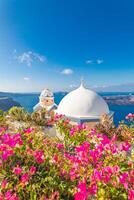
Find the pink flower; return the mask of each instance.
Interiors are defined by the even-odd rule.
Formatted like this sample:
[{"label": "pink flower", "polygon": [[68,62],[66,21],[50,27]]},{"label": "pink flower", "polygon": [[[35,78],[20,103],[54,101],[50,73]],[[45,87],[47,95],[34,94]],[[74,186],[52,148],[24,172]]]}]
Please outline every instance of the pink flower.
[{"label": "pink flower", "polygon": [[74,198],[76,200],[87,200],[88,196],[88,191],[87,190],[86,183],[82,182],[81,181],[78,185],[78,191],[79,192],[75,193]]},{"label": "pink flower", "polygon": [[70,131],[70,136],[74,136],[75,132],[75,128],[72,128]]},{"label": "pink flower", "polygon": [[118,135],[114,134],[111,140],[111,142],[116,142],[117,140],[117,136]]},{"label": "pink flower", "polygon": [[12,195],[10,190],[8,190],[5,194],[5,198],[6,200],[10,200]]},{"label": "pink flower", "polygon": [[29,129],[25,129],[24,132],[24,133],[29,134],[35,129],[33,128],[27,128]]},{"label": "pink flower", "polygon": [[29,172],[31,175],[34,175],[36,171],[36,167],[32,166],[31,165]]},{"label": "pink flower", "polygon": [[76,173],[75,169],[73,167],[70,171],[70,178],[72,182],[76,177],[77,176]]},{"label": "pink flower", "polygon": [[78,192],[77,191],[74,195],[74,200],[87,200],[87,199],[84,193]]},{"label": "pink flower", "polygon": [[84,192],[85,194],[87,190],[86,186],[86,183],[84,182],[80,182],[78,185],[78,190]]},{"label": "pink flower", "polygon": [[2,136],[2,140],[4,144],[6,144],[12,148],[14,148],[17,144],[22,145],[21,134],[19,133],[13,134],[15,135],[11,135],[8,133],[6,133]]},{"label": "pink flower", "polygon": [[75,149],[77,153],[82,152],[86,151],[85,150],[84,146],[82,145],[75,148]]},{"label": "pink flower", "polygon": [[0,200],[3,200],[4,198],[3,194],[0,192]]},{"label": "pink flower", "polygon": [[102,177],[102,173],[100,172],[96,169],[95,168],[92,176],[91,175],[91,180],[94,181],[101,181]]},{"label": "pink flower", "polygon": [[58,161],[58,156],[55,154],[53,157],[52,161],[54,162],[52,163],[57,163]]},{"label": "pink flower", "polygon": [[25,184],[27,184],[29,179],[29,177],[28,173],[26,173],[22,175],[21,178],[21,182]]},{"label": "pink flower", "polygon": [[120,170],[119,165],[118,167],[117,165],[113,167],[113,171],[114,173],[118,173]]},{"label": "pink flower", "polygon": [[110,143],[110,139],[106,136],[104,135],[102,138],[101,144],[102,143],[104,145],[109,144]]},{"label": "pink flower", "polygon": [[6,179],[4,179],[1,184],[1,188],[4,189],[5,189],[8,183]]},{"label": "pink flower", "polygon": [[125,189],[129,188],[128,187],[127,179],[128,177],[128,173],[126,172],[127,173],[122,173],[119,178],[120,183],[124,186]]},{"label": "pink flower", "polygon": [[126,141],[126,142],[121,143],[120,146],[120,150],[123,151],[128,151],[130,149],[131,145],[130,143]]},{"label": "pink flower", "polygon": [[134,114],[130,113],[127,115],[129,119],[130,118],[134,116],[132,115]]},{"label": "pink flower", "polygon": [[13,171],[15,175],[20,175],[22,172],[22,168],[20,167],[14,167]]},{"label": "pink flower", "polygon": [[5,198],[3,199],[8,200],[19,200],[19,198],[18,198],[16,193],[12,194],[10,190],[8,190],[5,194]]},{"label": "pink flower", "polygon": [[78,124],[77,126],[77,130],[80,131],[84,129],[86,129],[86,125],[84,124]]},{"label": "pink flower", "polygon": [[94,183],[93,185],[92,183],[88,190],[90,195],[95,195],[97,192],[97,185]]},{"label": "pink flower", "polygon": [[91,135],[95,135],[96,133],[96,129],[91,129],[90,133]]},{"label": "pink flower", "polygon": [[19,200],[19,196],[18,198],[16,193],[14,193],[11,198],[10,200]]},{"label": "pink flower", "polygon": [[40,164],[44,162],[44,152],[41,150],[37,150],[36,152],[35,150],[34,156],[36,160],[36,162]]},{"label": "pink flower", "polygon": [[128,200],[134,200],[134,190],[132,189],[131,188],[128,192]]},{"label": "pink flower", "polygon": [[90,143],[85,141],[85,143],[84,141],[82,145],[75,148],[75,149],[77,153],[82,152],[88,152],[90,147]]},{"label": "pink flower", "polygon": [[90,143],[86,141],[84,142],[83,143],[83,144],[86,150],[89,150],[90,146]]},{"label": "pink flower", "polygon": [[13,155],[13,150],[11,149],[5,149],[7,150],[3,151],[2,156],[2,160],[6,161],[9,157]]},{"label": "pink flower", "polygon": [[55,123],[56,122],[62,118],[65,116],[61,114],[59,115],[60,114],[55,114],[54,119]]},{"label": "pink flower", "polygon": [[109,174],[109,175],[113,173],[113,167],[109,166],[107,166],[103,168],[103,171],[108,174]]},{"label": "pink flower", "polygon": [[58,149],[60,150],[64,148],[64,145],[62,143],[58,143],[57,146]]},{"label": "pink flower", "polygon": [[93,160],[94,163],[97,163],[97,161],[101,155],[101,152],[97,151],[99,150],[97,149],[93,150],[90,150],[90,155]]}]

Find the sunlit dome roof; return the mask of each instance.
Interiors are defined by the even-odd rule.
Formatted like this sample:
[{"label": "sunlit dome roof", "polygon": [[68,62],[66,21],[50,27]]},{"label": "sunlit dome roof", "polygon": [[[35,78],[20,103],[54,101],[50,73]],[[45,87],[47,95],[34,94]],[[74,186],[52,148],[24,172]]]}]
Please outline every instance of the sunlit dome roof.
[{"label": "sunlit dome roof", "polygon": [[52,98],[53,97],[53,93],[48,89],[45,89],[41,92],[40,97],[41,98]]},{"label": "sunlit dome roof", "polygon": [[57,112],[58,114],[62,114],[69,117],[73,117],[88,118],[97,118],[104,114],[109,114],[109,112],[110,112],[107,104],[104,99],[95,92],[91,90],[85,88],[82,83],[81,83],[80,87],[72,91],[65,96],[61,101],[58,107]]}]

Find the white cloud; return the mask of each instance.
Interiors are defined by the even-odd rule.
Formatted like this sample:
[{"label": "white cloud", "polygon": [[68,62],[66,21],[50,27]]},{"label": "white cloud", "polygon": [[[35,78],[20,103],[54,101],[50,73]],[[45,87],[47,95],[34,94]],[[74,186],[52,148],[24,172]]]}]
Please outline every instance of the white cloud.
[{"label": "white cloud", "polygon": [[34,61],[37,61],[42,62],[46,61],[46,57],[37,53],[29,51],[27,52],[22,53],[21,55],[17,55],[17,53],[16,49],[13,51],[14,59],[16,59],[19,63],[24,64],[25,64],[30,67]]},{"label": "white cloud", "polygon": [[29,77],[25,77],[23,78],[25,81],[29,81],[31,79]]},{"label": "white cloud", "polygon": [[96,64],[101,64],[105,61],[102,59],[97,59],[96,61],[94,60],[89,59],[91,60],[86,60],[86,64],[93,64],[98,63]]},{"label": "white cloud", "polygon": [[42,62],[46,61],[46,57],[37,53],[32,53],[35,59],[40,60],[38,61]]},{"label": "white cloud", "polygon": [[33,60],[32,56],[28,53],[23,53],[22,55],[18,56],[18,62],[20,63],[24,63],[28,66],[32,66],[31,65],[33,61]]},{"label": "white cloud", "polygon": [[68,75],[73,74],[73,70],[69,68],[64,69],[61,73],[61,74]]},{"label": "white cloud", "polygon": [[94,62],[91,60],[86,60],[86,64],[92,64]]},{"label": "white cloud", "polygon": [[104,62],[103,59],[98,59],[96,60],[97,64],[102,64]]}]

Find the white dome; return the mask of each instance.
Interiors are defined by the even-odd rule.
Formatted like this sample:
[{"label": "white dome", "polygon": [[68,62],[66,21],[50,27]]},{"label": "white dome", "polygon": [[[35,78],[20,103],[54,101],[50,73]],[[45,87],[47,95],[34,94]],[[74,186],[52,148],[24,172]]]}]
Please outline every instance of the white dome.
[{"label": "white dome", "polygon": [[109,114],[109,109],[107,104],[103,98],[93,91],[85,88],[81,83],[81,86],[68,94],[62,99],[58,107],[57,112],[58,114],[62,114],[69,117],[73,117],[90,118],[97,118],[104,114]]}]

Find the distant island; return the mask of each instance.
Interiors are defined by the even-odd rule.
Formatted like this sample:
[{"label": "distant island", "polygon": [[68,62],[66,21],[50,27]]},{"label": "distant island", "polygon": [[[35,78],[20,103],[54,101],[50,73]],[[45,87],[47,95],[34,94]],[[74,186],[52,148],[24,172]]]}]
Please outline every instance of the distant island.
[{"label": "distant island", "polygon": [[116,95],[112,96],[105,96],[103,97],[106,101],[108,104],[115,105],[134,105],[134,95]]},{"label": "distant island", "polygon": [[20,107],[21,106],[18,102],[14,101],[11,97],[6,97],[2,96],[4,97],[0,97],[0,110],[6,111],[10,109],[11,107],[15,106]]}]

